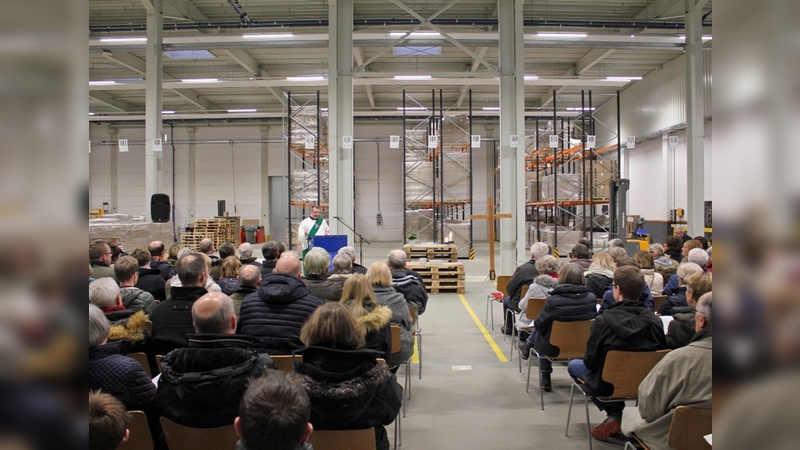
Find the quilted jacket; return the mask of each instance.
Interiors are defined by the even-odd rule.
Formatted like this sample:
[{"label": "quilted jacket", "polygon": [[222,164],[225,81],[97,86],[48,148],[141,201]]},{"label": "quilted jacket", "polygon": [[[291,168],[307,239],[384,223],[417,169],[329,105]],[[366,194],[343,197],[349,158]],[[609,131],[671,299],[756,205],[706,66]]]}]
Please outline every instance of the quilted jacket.
[{"label": "quilted jacket", "polygon": [[126,309],[137,311],[140,310],[144,310],[145,314],[150,315],[155,308],[155,298],[151,293],[136,287],[121,288],[120,294],[122,298],[122,302]]},{"label": "quilted jacket", "polygon": [[152,410],[155,404],[156,388],[138,362],[122,354],[126,348],[125,340],[89,348],[89,363],[88,367],[89,389],[94,390],[101,390],[116,397],[130,410]]}]

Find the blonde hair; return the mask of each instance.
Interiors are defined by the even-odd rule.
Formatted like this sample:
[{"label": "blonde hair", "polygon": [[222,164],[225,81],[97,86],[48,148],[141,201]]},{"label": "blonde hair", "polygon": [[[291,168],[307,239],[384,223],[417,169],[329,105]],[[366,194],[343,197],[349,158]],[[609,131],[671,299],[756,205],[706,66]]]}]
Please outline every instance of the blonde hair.
[{"label": "blonde hair", "polygon": [[593,255],[592,261],[588,269],[589,271],[600,270],[609,270],[613,272],[616,268],[612,255],[608,252],[600,252]]},{"label": "blonde hair", "polygon": [[348,307],[341,303],[327,302],[314,311],[303,326],[300,333],[300,339],[306,347],[317,346],[334,349],[353,350],[363,347],[365,343],[365,337],[357,320]]},{"label": "blonde hair", "polygon": [[640,269],[654,269],[654,262],[651,252],[642,250],[634,254],[633,260],[639,265]]},{"label": "blonde hair", "polygon": [[391,286],[392,279],[390,269],[384,262],[376,261],[370,265],[367,271],[366,276],[368,280],[372,285],[386,287]]},{"label": "blonde hair", "polygon": [[221,278],[234,278],[238,277],[240,268],[242,264],[240,260],[235,256],[228,256],[222,261],[221,266]]},{"label": "blonde hair", "polygon": [[353,313],[355,317],[360,317],[377,306],[376,298],[372,287],[366,276],[362,274],[353,274],[346,279],[343,288],[340,303],[345,303]]},{"label": "blonde hair", "polygon": [[687,295],[691,291],[693,299],[696,301],[705,294],[712,291],[712,274],[704,272],[695,272],[686,279]]}]

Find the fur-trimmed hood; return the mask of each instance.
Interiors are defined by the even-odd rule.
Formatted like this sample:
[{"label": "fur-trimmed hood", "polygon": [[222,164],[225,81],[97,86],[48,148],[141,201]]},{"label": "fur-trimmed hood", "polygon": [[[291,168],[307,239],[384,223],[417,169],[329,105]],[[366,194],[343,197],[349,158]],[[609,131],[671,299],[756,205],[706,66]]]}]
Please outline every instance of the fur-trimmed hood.
[{"label": "fur-trimmed hood", "polygon": [[146,330],[146,326],[149,320],[144,311],[138,311],[127,319],[111,326],[108,341],[113,342],[122,340],[129,341],[133,343],[137,343],[145,340],[147,336]]},{"label": "fur-trimmed hood", "polygon": [[379,305],[362,316],[357,318],[358,322],[364,327],[366,333],[377,332],[384,327],[389,325],[392,317],[392,310],[383,305]]}]

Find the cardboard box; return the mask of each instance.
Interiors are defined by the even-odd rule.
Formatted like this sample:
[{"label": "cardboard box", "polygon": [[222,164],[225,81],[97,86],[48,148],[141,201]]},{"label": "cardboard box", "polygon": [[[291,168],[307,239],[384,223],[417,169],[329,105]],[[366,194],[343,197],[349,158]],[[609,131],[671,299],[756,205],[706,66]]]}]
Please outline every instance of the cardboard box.
[{"label": "cardboard box", "polygon": [[260,219],[242,219],[241,224],[243,226],[260,226]]}]

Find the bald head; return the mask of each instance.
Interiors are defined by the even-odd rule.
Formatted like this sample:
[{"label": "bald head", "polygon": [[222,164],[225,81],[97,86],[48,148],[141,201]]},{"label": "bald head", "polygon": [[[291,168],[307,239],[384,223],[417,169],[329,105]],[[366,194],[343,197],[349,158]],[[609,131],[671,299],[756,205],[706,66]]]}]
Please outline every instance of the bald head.
[{"label": "bald head", "polygon": [[193,325],[197,334],[235,334],[236,326],[236,321],[233,302],[227,295],[221,292],[211,292],[204,295],[194,302],[192,309],[192,315]]},{"label": "bald head", "polygon": [[250,287],[256,287],[260,284],[261,278],[261,272],[259,267],[251,264],[245,264],[240,268],[238,278],[241,286]]},{"label": "bald head", "polygon": [[406,268],[406,255],[404,251],[399,249],[395,249],[389,253],[387,263],[390,269],[394,270]]},{"label": "bald head", "polygon": [[294,252],[288,251],[283,253],[282,253],[277,262],[274,272],[277,273],[281,273],[291,275],[296,277],[300,277],[302,270],[301,264],[298,255]]},{"label": "bald head", "polygon": [[200,252],[205,254],[210,255],[214,253],[215,249],[213,240],[210,238],[204,238],[199,242],[198,248]]}]

